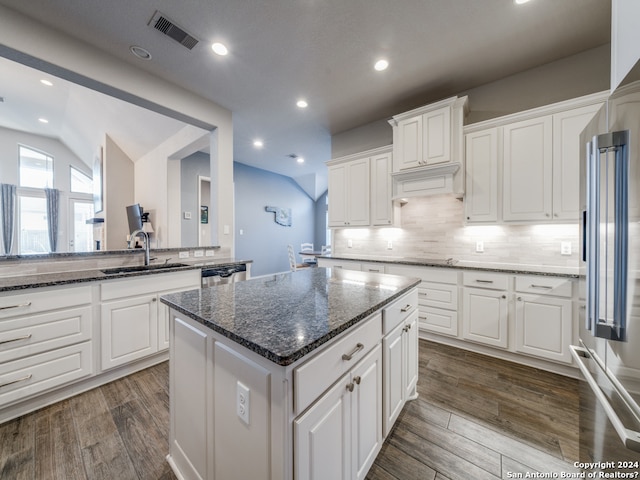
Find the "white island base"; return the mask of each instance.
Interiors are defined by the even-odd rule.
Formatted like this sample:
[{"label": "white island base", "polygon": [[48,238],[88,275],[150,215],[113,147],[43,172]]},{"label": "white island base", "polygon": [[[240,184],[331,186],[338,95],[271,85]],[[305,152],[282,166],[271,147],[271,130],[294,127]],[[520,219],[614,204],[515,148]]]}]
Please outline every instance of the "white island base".
[{"label": "white island base", "polygon": [[417,293],[416,288],[288,366],[275,363],[171,308],[170,387],[170,439],[168,461],[178,479],[245,480],[364,479],[406,400],[416,397],[418,363]]}]

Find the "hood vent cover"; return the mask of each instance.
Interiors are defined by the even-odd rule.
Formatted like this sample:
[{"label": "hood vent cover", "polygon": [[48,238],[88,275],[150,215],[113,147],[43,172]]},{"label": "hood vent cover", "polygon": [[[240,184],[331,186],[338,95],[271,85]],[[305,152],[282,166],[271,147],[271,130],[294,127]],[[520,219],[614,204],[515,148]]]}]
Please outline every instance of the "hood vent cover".
[{"label": "hood vent cover", "polygon": [[192,50],[200,41],[177,25],[160,12],[156,11],[149,23],[150,26],[168,36],[190,50]]}]

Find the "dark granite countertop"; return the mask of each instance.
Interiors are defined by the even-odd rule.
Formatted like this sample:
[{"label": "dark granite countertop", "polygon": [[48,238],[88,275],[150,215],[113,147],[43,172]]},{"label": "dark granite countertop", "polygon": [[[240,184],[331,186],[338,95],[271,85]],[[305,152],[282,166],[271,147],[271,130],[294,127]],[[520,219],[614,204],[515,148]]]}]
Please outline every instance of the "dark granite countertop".
[{"label": "dark granite countertop", "polygon": [[294,272],[258,278],[209,288],[176,293],[160,297],[161,301],[169,306],[279,365],[289,365],[396,299],[420,283],[420,279],[373,273],[320,268],[311,268]]},{"label": "dark granite countertop", "polygon": [[112,266],[99,269],[76,270],[70,271],[0,277],[0,292],[15,291],[27,289],[87,282],[99,281],[153,274],[167,273],[172,272],[218,266],[234,265],[253,262],[250,260],[222,259],[208,260],[206,265],[192,263],[188,264],[173,263],[168,265],[151,265],[147,268],[140,266],[124,266],[128,271],[123,271],[120,267]]},{"label": "dark granite countertop", "polygon": [[524,274],[573,278],[579,278],[579,271],[578,267],[567,267],[548,265],[511,264],[507,263],[471,261],[451,259],[442,259],[411,257],[380,257],[361,255],[340,255],[332,254],[320,258],[362,262],[395,264],[400,265],[451,268],[465,270],[472,270],[488,272],[515,274]]}]

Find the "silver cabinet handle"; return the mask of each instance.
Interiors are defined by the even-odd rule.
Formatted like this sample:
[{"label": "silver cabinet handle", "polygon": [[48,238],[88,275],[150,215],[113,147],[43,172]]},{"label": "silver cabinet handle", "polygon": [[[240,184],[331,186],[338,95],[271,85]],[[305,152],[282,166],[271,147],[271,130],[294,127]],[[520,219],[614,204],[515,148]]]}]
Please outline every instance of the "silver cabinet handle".
[{"label": "silver cabinet handle", "polygon": [[31,306],[31,302],[27,302],[27,303],[20,304],[8,306],[0,307],[0,311],[3,310],[13,309],[16,308],[27,307]]},{"label": "silver cabinet handle", "polygon": [[474,280],[478,283],[490,284],[494,283],[493,280],[489,280],[478,279]]},{"label": "silver cabinet handle", "polygon": [[21,382],[26,381],[32,378],[32,374],[29,374],[21,378],[8,382],[1,384],[0,383],[0,388],[4,387],[17,383]]},{"label": "silver cabinet handle", "polygon": [[408,303],[405,307],[401,308],[401,312],[406,312],[412,309],[413,307],[413,305],[409,304]]},{"label": "silver cabinet handle", "polygon": [[346,385],[346,388],[349,392],[353,392],[354,388],[354,384],[352,383],[350,383]]},{"label": "silver cabinet handle", "polygon": [[[632,430],[626,428],[609,402],[607,397],[600,388],[597,382],[593,377],[591,372],[583,360],[591,357],[587,349],[572,345],[570,347],[571,353],[592,390],[605,411],[607,416],[614,427],[624,445],[629,449],[640,453],[640,432]],[[607,376],[624,400],[623,392],[624,388],[614,383],[612,378]],[[626,398],[625,401],[626,405],[632,405],[626,402]]]},{"label": "silver cabinet handle", "polygon": [[355,376],[357,377],[354,377],[353,381],[356,385],[360,385],[361,381],[361,377],[359,376]]},{"label": "silver cabinet handle", "polygon": [[0,345],[14,342],[22,340],[26,340],[30,338],[31,338],[32,334],[29,334],[19,337],[13,339],[0,341]]},{"label": "silver cabinet handle", "polygon": [[553,287],[551,286],[543,285],[531,284],[530,287],[531,288],[549,289],[553,289]]},{"label": "silver cabinet handle", "polygon": [[520,297],[517,297],[518,302],[519,301],[522,301],[522,297],[518,296]]},{"label": "silver cabinet handle", "polygon": [[356,347],[349,353],[347,354],[343,354],[342,356],[342,360],[349,361],[360,351],[365,347],[362,343],[357,343]]}]

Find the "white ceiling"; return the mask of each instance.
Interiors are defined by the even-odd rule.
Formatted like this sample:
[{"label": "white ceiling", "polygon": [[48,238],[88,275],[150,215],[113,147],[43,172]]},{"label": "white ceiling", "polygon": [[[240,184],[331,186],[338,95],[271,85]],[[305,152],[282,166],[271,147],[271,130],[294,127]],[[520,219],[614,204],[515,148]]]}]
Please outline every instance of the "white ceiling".
[{"label": "white ceiling", "polygon": [[[326,189],[326,162],[330,157],[330,136],[528,69],[608,43],[610,39],[611,0],[534,0],[518,7],[512,0],[113,0],[0,0],[4,5],[73,36],[160,77],[180,85],[231,110],[234,118],[234,160],[292,177],[315,199]],[[147,25],[157,10],[202,41],[191,51]],[[138,59],[129,52],[130,45],[141,45],[154,56],[149,62]],[[230,47],[228,57],[215,57],[209,45],[218,40]],[[390,61],[389,70],[377,73],[371,66],[381,56]],[[310,103],[306,110],[297,109],[294,102],[302,96]],[[257,151],[252,145],[254,137],[263,139],[265,147]],[[305,157],[303,166],[288,157],[289,153]],[[74,104],[80,111],[85,97],[79,96]]]}]

